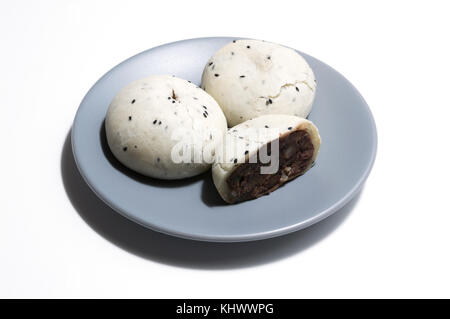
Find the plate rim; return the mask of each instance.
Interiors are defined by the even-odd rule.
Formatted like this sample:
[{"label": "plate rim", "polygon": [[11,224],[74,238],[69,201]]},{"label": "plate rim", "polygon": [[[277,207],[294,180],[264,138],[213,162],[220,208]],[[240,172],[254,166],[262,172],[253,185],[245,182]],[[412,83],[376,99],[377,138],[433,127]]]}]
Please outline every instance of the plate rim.
[{"label": "plate rim", "polygon": [[[85,182],[98,198],[117,213],[130,220],[146,228],[168,235],[190,240],[209,242],[244,242],[268,239],[284,235],[306,228],[328,217],[342,208],[354,197],[359,193],[368,177],[374,165],[378,148],[378,137],[376,123],[372,111],[363,97],[352,83],[339,72],[319,59],[314,58],[335,72],[340,76],[348,83],[350,88],[359,96],[370,118],[370,129],[372,133],[372,147],[369,161],[365,170],[353,187],[338,201],[320,213],[308,219],[288,226],[267,231],[241,235],[201,235],[170,229],[150,223],[142,221],[118,207],[103,194],[100,189],[95,188],[95,183],[92,183],[86,175],[78,159],[76,150],[77,148],[75,140],[76,124],[86,99],[97,85],[99,83],[113,71],[129,61],[149,51],[165,46],[189,41],[215,39],[245,39],[240,37],[199,37],[170,42],[147,49],[128,58],[113,67],[102,76],[92,85],[83,98],[77,110],[71,127],[71,131],[70,135],[72,152],[77,169]],[[301,52],[301,54],[310,55]]]}]

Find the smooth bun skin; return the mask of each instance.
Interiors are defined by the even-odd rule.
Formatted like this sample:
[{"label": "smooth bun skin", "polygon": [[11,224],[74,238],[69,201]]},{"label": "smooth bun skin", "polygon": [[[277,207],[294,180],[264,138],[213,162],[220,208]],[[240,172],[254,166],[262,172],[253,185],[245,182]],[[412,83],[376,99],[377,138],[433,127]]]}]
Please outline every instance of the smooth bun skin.
[{"label": "smooth bun skin", "polygon": [[[151,177],[163,179],[181,179],[199,174],[210,168],[212,161],[203,161],[202,152],[208,148],[214,148],[221,140],[227,129],[226,120],[222,111],[215,100],[203,90],[188,81],[168,75],[155,75],[132,82],[121,90],[113,99],[108,109],[105,121],[105,126],[108,145],[116,158],[127,167],[140,173]],[[180,138],[189,139],[192,153],[190,163],[180,163],[173,160],[173,150],[179,143]]]},{"label": "smooth bun skin", "polygon": [[[276,139],[278,139],[299,130],[305,130],[310,136],[314,151],[310,165],[306,168],[305,172],[313,165],[318,155],[321,143],[321,139],[317,127],[310,121],[299,117],[288,115],[264,115],[247,121],[229,129],[226,135],[225,144],[221,146],[225,151],[221,161],[217,158],[212,168],[212,174],[214,183],[221,197],[228,203],[235,203],[236,200],[228,186],[227,180],[234,170],[244,163],[249,157],[254,156],[257,151],[263,146]],[[256,130],[260,134],[256,137],[250,137],[248,134]],[[239,152],[236,157],[235,150],[246,150]],[[228,152],[226,150],[233,150]]]},{"label": "smooth bun skin", "polygon": [[247,120],[266,114],[280,114],[293,115],[306,118],[310,112],[315,97],[316,83],[313,71],[303,57],[294,50],[273,43],[256,40],[236,40],[219,49],[210,59],[205,66],[202,77],[202,88],[214,98],[225,112],[229,128]]}]

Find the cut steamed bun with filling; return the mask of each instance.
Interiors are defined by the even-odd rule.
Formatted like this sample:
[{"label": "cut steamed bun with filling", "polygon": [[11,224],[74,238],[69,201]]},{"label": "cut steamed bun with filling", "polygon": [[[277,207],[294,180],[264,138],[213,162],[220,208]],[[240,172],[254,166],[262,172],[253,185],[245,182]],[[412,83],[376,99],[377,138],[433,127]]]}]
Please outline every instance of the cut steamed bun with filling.
[{"label": "cut steamed bun with filling", "polygon": [[315,78],[312,70],[303,57],[293,50],[273,43],[255,40],[235,40],[218,50],[210,59],[205,66],[202,77],[202,88],[212,96],[219,104],[224,112],[230,127],[259,116],[269,114],[280,114],[293,115],[306,118],[310,112],[315,95],[316,85]]},{"label": "cut steamed bun with filling", "polygon": [[317,157],[321,142],[318,130],[311,121],[291,115],[264,115],[242,123],[229,129],[227,133],[223,144],[216,155],[216,161],[213,166],[212,171],[214,184],[223,199],[230,204],[256,198],[272,192],[286,182],[305,173],[314,163]]},{"label": "cut steamed bun with filling", "polygon": [[127,167],[140,173],[151,177],[163,179],[181,179],[199,174],[210,168],[214,158],[215,148],[221,141],[227,129],[225,116],[215,100],[203,90],[188,81],[168,75],[157,75],[135,81],[125,87],[115,96],[108,109],[105,122],[105,126],[108,145],[116,158]]}]

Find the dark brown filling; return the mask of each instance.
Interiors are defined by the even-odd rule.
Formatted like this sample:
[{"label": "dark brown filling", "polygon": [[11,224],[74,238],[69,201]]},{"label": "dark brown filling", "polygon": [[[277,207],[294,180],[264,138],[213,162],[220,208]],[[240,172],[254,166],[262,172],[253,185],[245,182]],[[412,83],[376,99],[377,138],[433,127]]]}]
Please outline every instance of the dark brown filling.
[{"label": "dark brown filling", "polygon": [[[270,164],[264,164],[260,162],[258,150],[258,163],[248,163],[248,160],[235,169],[227,179],[227,183],[231,191],[234,201],[242,201],[256,198],[273,191],[289,180],[303,174],[309,168],[314,152],[314,147],[311,141],[310,135],[305,131],[300,130],[279,138],[279,168],[277,172],[273,174],[261,174],[260,170],[261,166],[269,166]],[[268,143],[268,153],[270,155],[271,143]]]}]

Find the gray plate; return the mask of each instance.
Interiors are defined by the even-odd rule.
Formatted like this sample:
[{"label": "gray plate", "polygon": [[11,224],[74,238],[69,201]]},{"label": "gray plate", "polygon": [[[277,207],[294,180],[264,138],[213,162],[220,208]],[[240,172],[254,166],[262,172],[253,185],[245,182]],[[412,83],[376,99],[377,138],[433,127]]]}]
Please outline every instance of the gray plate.
[{"label": "gray plate", "polygon": [[375,123],[367,105],[356,89],[343,76],[321,61],[302,53],[314,71],[318,87],[312,112],[309,117],[319,128],[323,143],[315,166],[304,175],[290,182],[268,196],[235,205],[226,205],[216,192],[209,172],[200,176],[180,181],[161,181],[144,177],[127,169],[115,160],[106,144],[103,123],[108,106],[118,91],[131,81],[153,74],[172,74],[199,84],[204,65],[215,51],[233,38],[201,38],[171,43],[145,51],[123,62],[104,75],[90,90],[83,100],[76,115],[72,130],[72,146],[77,165],[86,182],[100,198],[119,213],[142,225],[158,231],[177,236],[196,240],[230,242],[257,240],[282,235],[307,227],[334,213],[349,201],[360,190],[370,171],[375,158],[377,140]]}]

